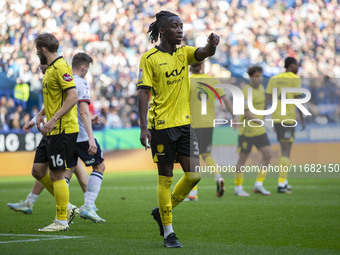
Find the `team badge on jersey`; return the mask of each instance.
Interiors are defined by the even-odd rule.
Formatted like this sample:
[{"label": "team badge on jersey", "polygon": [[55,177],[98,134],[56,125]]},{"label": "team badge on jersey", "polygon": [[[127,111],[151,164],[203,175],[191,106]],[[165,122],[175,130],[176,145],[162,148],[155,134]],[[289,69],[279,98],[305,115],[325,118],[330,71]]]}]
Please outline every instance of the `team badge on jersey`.
[{"label": "team badge on jersey", "polygon": [[158,153],[162,153],[164,150],[164,145],[163,144],[159,144],[158,143],[157,148]]},{"label": "team badge on jersey", "polygon": [[66,73],[63,75],[63,79],[68,82],[72,81],[73,79],[73,78],[70,74]]},{"label": "team badge on jersey", "polygon": [[178,57],[178,59],[182,62],[184,62],[184,55],[183,54],[179,54]]}]

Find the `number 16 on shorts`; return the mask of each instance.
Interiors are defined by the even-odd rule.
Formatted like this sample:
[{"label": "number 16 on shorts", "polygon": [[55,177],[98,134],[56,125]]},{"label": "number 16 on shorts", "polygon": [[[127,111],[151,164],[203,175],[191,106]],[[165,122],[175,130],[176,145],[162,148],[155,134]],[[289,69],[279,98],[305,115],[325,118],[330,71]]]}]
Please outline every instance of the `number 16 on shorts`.
[{"label": "number 16 on shorts", "polygon": [[62,159],[60,154],[56,154],[58,155],[52,155],[50,156],[52,165],[54,169],[62,169],[62,167],[64,164],[64,160]]}]

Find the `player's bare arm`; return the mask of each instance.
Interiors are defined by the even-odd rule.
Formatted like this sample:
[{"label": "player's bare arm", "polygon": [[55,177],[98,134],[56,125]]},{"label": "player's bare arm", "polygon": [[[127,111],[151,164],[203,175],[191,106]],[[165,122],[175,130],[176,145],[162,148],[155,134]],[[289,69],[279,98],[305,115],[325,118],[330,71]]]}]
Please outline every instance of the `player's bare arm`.
[{"label": "player's bare arm", "polygon": [[306,126],[305,120],[302,112],[299,108],[298,111],[300,118],[302,126],[302,129],[300,130],[304,130]]},{"label": "player's bare arm", "polygon": [[302,112],[299,108],[297,108],[298,112],[301,122],[302,127],[301,131],[303,131],[304,130],[306,126],[305,119]]},{"label": "player's bare arm", "polygon": [[[298,107],[297,110],[299,115],[299,119],[300,117],[302,127],[301,131],[303,131],[305,129],[306,125],[304,116],[302,112]],[[302,98],[302,96],[300,95],[296,95],[295,98]]]},{"label": "player's bare arm", "polygon": [[[236,123],[237,122],[237,118],[236,117],[233,113],[233,109],[232,104],[226,95],[225,95],[222,97],[221,98],[225,105],[225,107],[230,114],[232,115],[232,119],[233,123]],[[233,125],[234,130],[236,130],[238,126],[238,124],[234,124],[236,125]]]},{"label": "player's bare arm", "polygon": [[226,95],[222,96],[221,98],[225,105],[225,107],[230,114],[231,114],[234,120],[235,117],[233,113],[233,109],[232,104]]},{"label": "player's bare arm", "polygon": [[149,142],[150,145],[151,141],[151,135],[147,127],[147,118],[148,104],[150,92],[150,91],[151,90],[142,88],[143,89],[139,89],[138,100],[138,107],[140,124],[141,132],[140,136],[140,140],[141,144],[146,148],[144,149],[150,148],[147,143],[147,138]]},{"label": "player's bare arm", "polygon": [[254,114],[250,112],[251,111],[247,109],[246,111],[245,109],[245,115],[244,113],[245,119],[249,120],[253,120],[253,122],[259,125],[262,125],[263,124],[262,121],[258,120],[258,119]]},{"label": "player's bare arm", "polygon": [[264,109],[266,110],[271,102],[272,98],[272,95],[267,93],[265,95],[265,108]]},{"label": "player's bare arm", "polygon": [[[78,101],[78,97],[76,88],[72,88],[67,90],[66,91],[67,96],[66,98],[63,105],[62,106],[58,111],[44,126],[43,131],[42,129],[42,134],[45,135],[53,130],[57,121],[70,111],[77,102]],[[37,126],[39,127],[40,123],[38,126],[38,120],[37,122]]]},{"label": "player's bare arm", "polygon": [[205,47],[202,47],[197,50],[196,56],[198,61],[202,61],[207,57],[213,56],[215,54],[216,48],[220,41],[220,40],[219,36],[213,33],[211,33],[208,38],[207,41],[207,43]]},{"label": "player's bare arm", "polygon": [[89,110],[89,106],[87,102],[80,102],[79,105],[80,116],[81,116],[86,132],[89,138],[89,145],[88,154],[91,155],[91,156],[96,154],[97,150],[97,146],[95,141],[93,132],[92,127],[92,123],[91,116]]},{"label": "player's bare arm", "polygon": [[232,106],[230,101],[226,95],[222,96],[221,98],[225,105],[225,107],[229,113],[230,112],[233,116],[233,111]]}]

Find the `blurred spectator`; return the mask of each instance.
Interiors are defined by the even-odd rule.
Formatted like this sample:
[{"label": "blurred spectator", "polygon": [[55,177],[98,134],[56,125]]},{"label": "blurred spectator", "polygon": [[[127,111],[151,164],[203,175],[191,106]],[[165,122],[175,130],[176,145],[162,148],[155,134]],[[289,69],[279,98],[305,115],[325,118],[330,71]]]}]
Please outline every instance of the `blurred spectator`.
[{"label": "blurred spectator", "polygon": [[24,123],[20,121],[23,119],[24,113],[22,110],[22,106],[20,104],[13,113],[9,114],[9,127],[10,129],[14,129],[18,130],[23,127]]},{"label": "blurred spectator", "polygon": [[6,59],[1,55],[0,56],[0,72],[2,72],[7,73],[8,69],[8,63]]},{"label": "blurred spectator", "polygon": [[133,127],[137,127],[139,126],[139,122],[137,112],[133,111],[131,111],[130,114],[129,118],[131,121],[131,126]]},{"label": "blurred spectator", "polygon": [[[285,57],[290,56],[298,58],[302,64],[298,74],[302,77],[314,79],[322,77],[326,74],[331,78],[340,77],[340,6],[338,0],[291,0],[287,1],[269,0],[253,0],[199,1],[189,0],[155,1],[126,0],[104,1],[93,0],[75,1],[53,0],[49,1],[33,0],[1,0],[0,5],[0,72],[14,80],[19,77],[26,83],[31,84],[31,90],[41,92],[41,76],[38,69],[39,62],[34,51],[34,40],[37,34],[46,31],[54,33],[60,42],[60,54],[70,61],[73,55],[79,51],[84,51],[93,57],[94,61],[87,75],[87,80],[91,84],[93,113],[103,112],[103,126],[107,122],[106,116],[112,113],[108,107],[116,108],[123,126],[133,126],[136,109],[136,100],[133,105],[128,98],[135,98],[136,90],[135,86],[138,64],[141,55],[153,46],[150,42],[146,33],[149,25],[157,12],[163,9],[179,13],[184,24],[184,43],[188,45],[205,46],[206,31],[212,30],[222,38],[216,53],[212,59],[211,72],[217,77],[246,77],[246,70],[249,65],[260,64],[263,68],[265,77],[276,75],[283,70],[283,61]],[[340,87],[339,81],[333,84],[338,92]],[[307,87],[312,90],[314,85],[312,83]],[[328,118],[337,119],[334,115]],[[339,114],[339,109],[333,115]],[[124,104],[131,106],[126,108]],[[126,118],[130,121],[122,120]]]},{"label": "blurred spectator", "polygon": [[0,131],[2,130],[6,132],[7,130],[8,132],[9,127],[7,123],[7,107],[2,105],[0,107]]},{"label": "blurred spectator", "polygon": [[335,113],[336,113],[338,106],[338,96],[337,89],[335,85],[328,76],[324,79],[316,79],[316,81],[315,85],[312,89],[312,98],[311,103],[315,105],[316,107],[316,115],[323,116],[327,118],[329,123],[330,122],[334,122],[336,117]]},{"label": "blurred spectator", "polygon": [[2,95],[0,101],[0,106],[8,107],[7,106],[7,97],[4,95]]},{"label": "blurred spectator", "polygon": [[24,113],[20,119],[20,128],[22,129],[24,127],[25,123],[29,122],[31,118],[30,114],[28,113]]},{"label": "blurred spectator", "polygon": [[8,114],[12,114],[15,110],[15,104],[13,98],[9,98],[7,104],[7,106]]},{"label": "blurred spectator", "polygon": [[123,126],[122,120],[121,119],[116,108],[110,108],[109,111],[106,116],[106,123],[105,127],[108,128],[122,128]]},{"label": "blurred spectator", "polygon": [[14,100],[16,105],[18,105],[22,106],[23,109],[26,109],[28,98],[29,100],[30,89],[29,91],[29,86],[28,84],[23,82],[21,78],[17,78],[17,83],[14,88]]},{"label": "blurred spectator", "polygon": [[20,68],[19,72],[19,76],[23,83],[25,83],[30,84],[30,80],[31,81],[33,77],[32,77],[33,75],[30,69],[28,64],[26,64]]}]

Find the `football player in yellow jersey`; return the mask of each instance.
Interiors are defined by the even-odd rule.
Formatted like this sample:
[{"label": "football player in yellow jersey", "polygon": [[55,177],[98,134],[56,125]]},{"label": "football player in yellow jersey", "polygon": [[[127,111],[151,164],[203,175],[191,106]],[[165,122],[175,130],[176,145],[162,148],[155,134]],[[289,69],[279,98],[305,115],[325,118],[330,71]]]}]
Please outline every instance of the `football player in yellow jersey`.
[{"label": "football player in yellow jersey", "polygon": [[[93,134],[91,122],[95,122],[99,119],[98,115],[92,118],[88,110],[90,99],[89,85],[84,79],[90,64],[93,61],[91,57],[85,53],[79,52],[72,58],[72,69],[75,83],[77,88],[79,101],[78,104],[79,109],[78,112],[78,118],[79,132],[76,145],[76,159],[80,157],[86,166],[92,166],[93,171],[88,179],[87,174],[79,162],[76,167],[66,172],[65,177],[67,185],[72,176],[73,172],[75,172],[84,192],[84,200],[85,204],[79,210],[74,206],[69,203],[68,210],[68,225],[71,222],[78,212],[82,218],[89,219],[96,223],[101,222],[105,222],[105,220],[98,216],[96,212],[95,201],[100,190],[105,167],[101,149]],[[12,210],[24,212],[25,214],[32,213],[33,206],[37,198],[44,188],[44,186],[38,181],[36,181],[32,191],[28,196],[25,202],[17,203],[7,203]],[[27,133],[34,125],[36,123],[33,120],[26,124],[24,128]],[[73,207],[71,213],[69,213],[71,207]]]},{"label": "football player in yellow jersey", "polygon": [[[33,207],[36,201],[40,194],[44,189],[44,185],[36,179],[32,191],[28,195],[25,201],[21,201],[18,203],[9,203],[7,204],[9,208],[17,212],[22,212],[26,214],[31,214],[33,211]],[[86,192],[87,188],[88,178],[87,174],[82,166],[80,162],[76,166],[74,171],[77,177],[79,183],[84,193]],[[67,220],[69,225],[77,214],[78,214],[79,210],[77,207],[70,203],[69,202],[67,210]],[[27,133],[36,125],[36,116],[24,125],[23,130]],[[46,65],[39,65],[43,75],[44,74],[48,66]],[[39,163],[34,163],[33,166],[34,169],[40,166]],[[68,185],[70,177],[65,176],[65,177],[67,183]],[[43,171],[48,171],[48,166],[49,165],[45,164],[45,170]],[[98,121],[97,117],[92,119],[94,122]],[[68,174],[72,174],[71,170]],[[46,140],[46,137],[41,138]]]},{"label": "football player in yellow jersey", "polygon": [[[152,214],[159,226],[160,233],[164,240],[164,247],[177,248],[183,247],[178,241],[172,227],[172,211],[179,203],[183,201],[190,191],[200,180],[200,173],[195,171],[199,163],[198,143],[190,125],[190,87],[188,73],[188,66],[197,61],[202,61],[207,57],[214,55],[220,38],[213,33],[209,35],[206,46],[200,48],[185,46],[175,47],[182,43],[183,33],[183,22],[176,14],[166,11],[162,11],[156,14],[156,20],[149,27],[151,42],[156,42],[160,36],[160,44],[144,54],[140,60],[139,75],[137,85],[139,90],[138,101],[139,116],[141,129],[140,140],[142,145],[147,149],[150,143],[154,162],[158,165],[158,186],[157,190],[158,206],[152,210]],[[180,163],[185,175],[178,181],[172,193],[171,188],[173,177],[173,169],[175,161]],[[150,109],[148,106],[150,94]]]},{"label": "football player in yellow jersey", "polygon": [[[59,43],[55,36],[49,33],[38,34],[35,40],[36,51],[42,65],[48,65],[42,82],[43,88],[43,93],[44,107],[38,114],[36,120],[37,126],[39,130],[44,136],[37,148],[32,171],[32,175],[43,184],[48,191],[53,195],[56,201],[56,219],[52,224],[46,227],[39,229],[39,231],[63,231],[68,230],[67,213],[67,209],[69,202],[69,191],[65,179],[65,170],[76,165],[72,165],[74,152],[79,129],[77,121],[77,111],[76,104],[78,100],[76,87],[73,80],[73,76],[71,68],[63,57],[59,57],[57,52],[59,47]],[[48,122],[43,123],[44,114]],[[48,162],[50,171],[45,167]],[[39,128],[42,122],[44,128]]]},{"label": "football player in yellow jersey", "polygon": [[[273,92],[273,88],[278,88],[278,103],[276,109],[272,115],[272,119],[274,119],[274,124],[275,130],[277,134],[277,138],[280,144],[281,154],[279,164],[282,166],[290,166],[290,154],[295,135],[294,120],[296,120],[296,107],[292,104],[287,104],[286,115],[281,115],[281,88],[285,88],[292,87],[299,88],[301,85],[301,79],[297,76],[298,68],[298,61],[294,58],[288,56],[285,60],[284,68],[286,68],[286,72],[279,74],[275,76],[270,79],[266,91],[266,99],[265,110],[271,102]],[[287,172],[282,171],[279,173],[278,188],[278,193],[291,193],[291,187],[288,183],[287,178]],[[287,93],[287,99],[299,98],[301,95],[297,93]],[[305,127],[305,121],[302,113],[300,109],[298,109],[299,114],[303,130]],[[280,123],[285,119],[285,127]]]},{"label": "football player in yellow jersey", "polygon": [[[212,147],[213,125],[215,117],[215,106],[212,98],[208,96],[205,91],[209,90],[205,85],[213,87],[220,82],[217,79],[211,76],[204,74],[204,62],[197,62],[190,65],[190,70],[192,73],[190,77],[190,95],[191,117],[191,125],[195,132],[198,143],[200,155],[207,166],[213,166],[216,170],[216,163],[211,154]],[[223,178],[218,171],[213,172],[217,186],[217,197],[223,196],[225,190]],[[227,110],[232,114],[232,106],[224,90],[217,87],[216,91],[224,103]],[[190,192],[185,201],[194,201],[198,200],[197,189],[196,185]],[[202,115],[201,110],[201,100],[202,94],[207,95],[207,114]]]},{"label": "football player in yellow jersey", "polygon": [[[266,133],[265,127],[255,121],[251,121],[251,126],[249,126],[248,121],[252,119],[264,120],[264,115],[255,115],[250,112],[247,103],[245,104],[245,115],[241,115],[239,122],[245,121],[245,125],[240,124],[239,129],[238,146],[239,158],[236,167],[237,171],[235,174],[235,188],[234,195],[246,197],[250,194],[246,192],[242,188],[243,178],[243,173],[240,168],[245,165],[251,151],[254,144],[262,154],[262,158],[259,167],[267,166],[270,161],[272,153],[270,143]],[[265,104],[265,93],[264,88],[262,85],[262,76],[263,70],[261,66],[253,66],[248,68],[248,72],[250,79],[250,83],[243,88],[243,92],[246,103],[248,98],[248,88],[252,88],[252,100],[254,108],[258,110],[264,110]],[[263,184],[266,174],[261,168],[259,171],[253,191],[256,193],[260,193],[263,195],[270,195],[271,193],[264,188]]]}]

